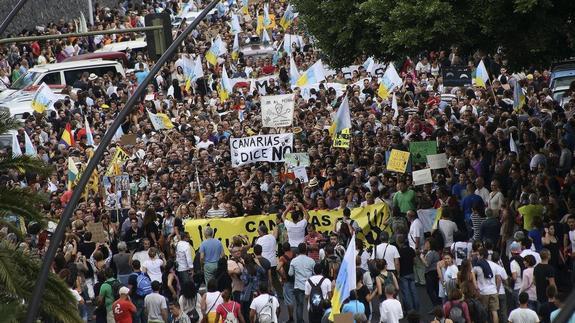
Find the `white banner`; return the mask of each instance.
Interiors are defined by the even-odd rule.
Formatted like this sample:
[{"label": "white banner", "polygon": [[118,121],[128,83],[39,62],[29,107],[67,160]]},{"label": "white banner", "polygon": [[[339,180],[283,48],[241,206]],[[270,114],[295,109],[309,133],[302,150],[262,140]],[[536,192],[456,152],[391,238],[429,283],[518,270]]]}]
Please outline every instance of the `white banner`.
[{"label": "white banner", "polygon": [[421,170],[417,170],[412,172],[412,176],[414,185],[417,186],[426,184],[431,183],[433,182],[432,178],[431,169],[423,169]]},{"label": "white banner", "polygon": [[263,127],[269,127],[273,128],[278,127],[287,127],[292,125],[294,112],[294,105],[295,103],[293,94],[287,94],[283,95],[265,96],[261,98],[261,110]]},{"label": "white banner", "polygon": [[438,169],[447,168],[447,158],[445,152],[441,154],[429,155],[425,156],[427,157],[427,161],[429,165],[430,169]]},{"label": "white banner", "polygon": [[258,90],[261,95],[265,95],[266,93],[265,87],[268,86],[269,80],[274,79],[278,85],[278,82],[279,74],[272,75],[261,77],[256,79],[252,78],[230,78],[230,82],[233,88],[238,83],[243,83],[250,87],[250,93],[254,90]]},{"label": "white banner", "polygon": [[237,167],[247,164],[260,161],[265,162],[284,162],[284,155],[292,152],[293,140],[293,133],[286,133],[284,134],[260,135],[255,136],[230,139],[230,147],[232,166]]}]

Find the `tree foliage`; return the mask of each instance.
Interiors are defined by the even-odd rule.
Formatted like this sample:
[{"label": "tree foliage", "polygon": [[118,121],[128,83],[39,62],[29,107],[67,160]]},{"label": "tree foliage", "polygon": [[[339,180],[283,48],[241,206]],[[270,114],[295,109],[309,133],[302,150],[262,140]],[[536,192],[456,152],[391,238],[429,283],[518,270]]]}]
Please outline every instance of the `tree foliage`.
[{"label": "tree foliage", "polygon": [[[24,318],[34,285],[40,270],[41,260],[37,257],[24,252],[8,241],[1,241],[0,246],[0,317],[2,322],[22,322]],[[21,217],[27,222],[32,221],[43,223],[42,204],[46,202],[46,198],[38,193],[26,188],[1,186],[0,191],[0,226],[6,226],[13,232],[21,237],[22,233],[8,218],[13,215]],[[47,282],[40,309],[40,315],[52,318],[60,322],[71,323],[82,322],[79,316],[74,296],[70,293],[66,284],[56,274],[50,274]],[[28,174],[49,175],[53,168],[48,166],[39,159],[34,157],[5,155],[0,157],[0,174]],[[5,133],[10,130],[20,128],[20,123],[5,112],[0,112],[0,133]]]},{"label": "tree foliage", "polygon": [[298,11],[300,20],[317,41],[317,45],[324,52],[331,66],[344,66],[350,64],[358,57],[362,55],[374,56],[381,60],[395,59],[416,54],[425,50],[447,50],[454,44],[467,52],[478,50],[493,52],[502,47],[510,62],[520,65],[545,64],[555,59],[571,56],[575,48],[574,35],[575,37],[575,1],[569,0],[371,0],[292,0]]}]

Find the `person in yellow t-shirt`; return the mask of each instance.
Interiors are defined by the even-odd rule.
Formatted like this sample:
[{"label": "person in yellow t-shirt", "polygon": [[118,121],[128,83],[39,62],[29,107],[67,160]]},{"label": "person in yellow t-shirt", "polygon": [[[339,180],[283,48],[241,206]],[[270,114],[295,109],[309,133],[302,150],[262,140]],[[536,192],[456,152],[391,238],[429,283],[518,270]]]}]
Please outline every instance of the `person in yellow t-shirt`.
[{"label": "person in yellow t-shirt", "polygon": [[523,228],[528,231],[533,228],[533,219],[536,217],[542,217],[543,215],[544,207],[538,203],[538,199],[536,194],[530,194],[529,199],[529,204],[523,206],[518,208],[519,212],[523,218]]}]

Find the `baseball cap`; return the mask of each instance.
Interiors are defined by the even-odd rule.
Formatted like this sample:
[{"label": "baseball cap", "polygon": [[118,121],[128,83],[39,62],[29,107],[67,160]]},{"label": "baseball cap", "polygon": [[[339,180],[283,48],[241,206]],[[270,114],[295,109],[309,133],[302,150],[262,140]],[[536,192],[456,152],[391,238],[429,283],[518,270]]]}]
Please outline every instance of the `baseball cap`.
[{"label": "baseball cap", "polygon": [[521,248],[521,244],[515,241],[511,243],[510,248],[510,252],[513,253],[520,253],[522,251]]},{"label": "baseball cap", "polygon": [[120,295],[124,294],[128,294],[130,293],[130,289],[127,287],[124,286],[119,289],[119,293]]}]

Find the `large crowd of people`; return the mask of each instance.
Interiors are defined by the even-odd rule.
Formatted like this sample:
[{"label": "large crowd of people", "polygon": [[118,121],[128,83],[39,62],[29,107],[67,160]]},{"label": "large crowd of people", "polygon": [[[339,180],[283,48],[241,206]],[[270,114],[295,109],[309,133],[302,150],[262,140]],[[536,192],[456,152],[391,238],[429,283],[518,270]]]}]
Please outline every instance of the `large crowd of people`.
[{"label": "large crowd of people", "polygon": [[[17,137],[24,151],[26,132],[38,150],[38,157],[56,167],[50,178],[3,173],[1,185],[24,185],[50,196],[44,214],[56,224],[72,193],[68,186],[68,158],[73,158],[82,169],[94,149],[107,149],[94,181],[97,189],[88,189],[78,206],[51,269],[67,283],[77,299],[79,312],[85,322],[329,322],[332,295],[345,249],[355,235],[357,262],[356,286],[339,312],[352,314],[355,322],[551,322],[563,305],[575,278],[575,171],[572,158],[575,147],[575,85],[565,92],[562,107],[549,90],[550,70],[543,68],[508,72],[504,55],[465,54],[456,49],[419,53],[417,60],[395,63],[403,83],[395,92],[399,110],[392,109],[392,98],[378,96],[379,78],[362,65],[367,57],[360,57],[350,76],[338,69],[316,88],[305,93],[289,82],[291,57],[301,73],[323,56],[296,20],[285,30],[279,23],[289,4],[285,1],[229,1],[218,6],[217,13],[202,21],[149,86],[146,95],[121,126],[123,134],[136,136],[132,142],[117,140],[108,147],[98,147],[100,140],[137,85],[144,79],[154,62],[145,52],[128,52],[127,74],[85,75],[75,85],[61,90],[71,98],[57,102],[51,111],[27,114]],[[136,39],[136,34],[120,34],[14,44],[0,49],[0,78],[6,87],[33,66],[61,61],[68,57],[88,53],[110,43]],[[231,161],[230,138],[281,132],[294,133],[293,151],[309,153],[308,184],[293,176],[283,163],[260,162],[234,168]],[[113,9],[96,6],[94,30],[142,27],[145,14],[162,11],[201,10],[208,1],[120,1]],[[210,226],[204,228],[202,244],[194,246],[183,224],[196,219],[238,217],[265,214],[277,222],[275,227],[260,226],[255,244],[244,236],[228,237],[232,244],[223,245]],[[386,170],[386,153],[393,149],[408,151],[410,142],[433,141],[448,160],[446,168],[433,170],[432,183],[416,186],[410,173],[427,166],[413,161],[404,174]],[[266,27],[274,52],[266,57],[232,56],[231,12],[239,15],[241,43],[261,33],[257,17],[264,15],[264,3],[275,22]],[[293,93],[295,101],[294,126],[281,129],[263,128],[260,112],[262,96]],[[128,155],[119,172],[128,176],[130,190],[121,199],[122,210],[108,206],[111,193],[100,186],[118,148]],[[473,86],[444,86],[441,69],[451,66],[469,66],[473,72],[482,59],[492,77],[487,87]],[[24,240],[4,227],[0,234],[25,252],[44,255],[54,226],[39,230],[30,224]],[[349,148],[335,148],[329,129],[344,96],[348,97],[352,124]],[[353,208],[386,203],[391,213],[380,228],[363,228],[349,216]],[[318,232],[309,219],[309,210],[337,210],[343,219],[329,232]],[[182,61],[201,57],[205,74],[188,87]],[[218,35],[227,44],[228,53],[219,57],[216,66],[206,63],[205,55]],[[73,32],[77,26],[62,20],[23,35]],[[223,101],[218,91],[224,65],[231,78],[243,78]],[[175,128],[156,131],[147,112],[167,114]],[[422,210],[436,209],[439,218],[430,229],[424,223]],[[68,146],[59,142],[69,123],[75,143]],[[253,89],[245,79],[271,78],[263,88]],[[526,102],[514,105],[514,87],[522,86]],[[287,48],[283,43],[285,33],[303,36]],[[88,119],[95,145],[88,145],[84,119]],[[90,232],[93,223],[101,223],[104,232]],[[186,25],[185,21],[173,31],[177,35]],[[92,238],[104,234],[104,242]]]}]

